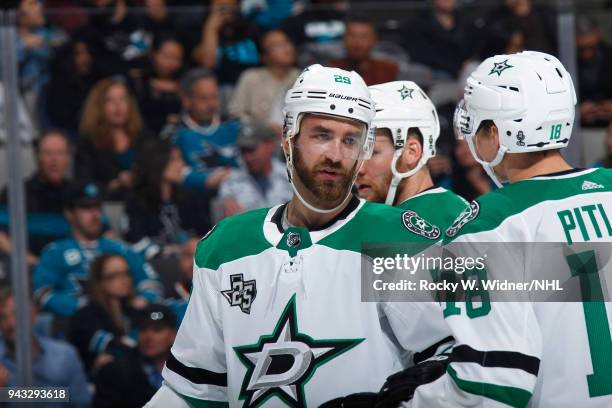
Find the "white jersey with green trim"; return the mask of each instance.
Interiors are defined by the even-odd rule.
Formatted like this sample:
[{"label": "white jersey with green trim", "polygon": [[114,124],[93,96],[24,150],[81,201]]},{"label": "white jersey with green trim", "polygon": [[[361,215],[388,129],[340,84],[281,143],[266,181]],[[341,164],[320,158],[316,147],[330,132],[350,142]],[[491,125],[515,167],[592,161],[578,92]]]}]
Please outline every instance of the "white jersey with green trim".
[{"label": "white jersey with green trim", "polygon": [[[237,407],[266,406],[315,407],[329,400],[357,392],[378,392],[387,377],[411,363],[414,353],[424,351],[450,335],[438,303],[370,303],[361,301],[361,243],[366,242],[415,242],[421,249],[438,242],[441,237],[440,228],[419,221],[422,235],[410,231],[414,217],[406,220],[401,209],[370,203],[354,198],[343,212],[321,230],[290,227],[284,230],[282,219],[284,206],[253,211],[223,220],[201,241],[196,252],[192,295],[183,321],[163,372],[165,393],[170,389],[194,406],[228,406]],[[164,405],[150,402],[149,407]]]},{"label": "white jersey with green trim", "polygon": [[[505,407],[612,408],[612,302],[515,302],[490,302],[483,313],[469,313],[470,302],[447,303],[444,314],[456,340],[456,345],[446,374],[436,381],[418,388],[408,406],[413,408],[464,407]],[[469,248],[479,243],[518,243],[521,256],[508,263],[520,274],[536,273],[553,264],[561,266],[552,269],[560,281],[568,282],[573,278],[581,290],[612,292],[612,282],[600,280],[597,271],[607,259],[591,251],[596,262],[575,264],[575,256],[584,253],[569,255],[559,252],[555,258],[533,251],[535,242],[561,242],[566,247],[580,252],[584,242],[596,243],[592,248],[607,248],[607,243],[612,242],[612,170],[606,169],[575,170],[524,180],[477,198],[446,232],[449,247],[463,243],[462,248]],[[505,267],[508,271],[508,265],[487,265],[488,273]],[[485,301],[479,305],[484,309]]]}]

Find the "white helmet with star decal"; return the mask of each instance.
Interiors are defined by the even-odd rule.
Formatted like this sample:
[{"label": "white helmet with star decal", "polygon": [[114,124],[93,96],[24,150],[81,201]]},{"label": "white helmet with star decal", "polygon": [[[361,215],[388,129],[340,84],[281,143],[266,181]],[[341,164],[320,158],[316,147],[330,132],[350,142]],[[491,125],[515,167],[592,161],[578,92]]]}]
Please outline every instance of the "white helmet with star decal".
[{"label": "white helmet with star decal", "polygon": [[[502,161],[505,153],[521,153],[563,148],[568,145],[572,131],[575,114],[576,95],[571,77],[559,60],[553,56],[541,52],[525,51],[520,53],[508,55],[499,55],[486,59],[468,78],[463,99],[459,103],[455,112],[454,125],[456,136],[460,138],[466,138],[473,156],[484,168],[497,185],[501,186],[492,169]],[[473,140],[483,120],[491,120],[499,130],[499,147],[496,157],[488,163],[477,156]]]},{"label": "white helmet with star decal", "polygon": [[[386,199],[386,204],[393,205],[398,185],[402,179],[410,177],[420,170],[436,152],[436,142],[440,133],[440,126],[436,109],[429,98],[416,83],[409,81],[394,81],[369,87],[376,109],[376,115],[372,125],[376,128],[384,128],[390,131],[395,149],[391,164],[391,169],[393,176]],[[397,168],[397,162],[403,152],[410,128],[418,128],[422,136],[422,155],[418,164],[412,169],[406,172],[400,172]]]},{"label": "white helmet with star decal", "polygon": [[[363,161],[370,158],[373,150],[375,135],[371,123],[375,113],[369,90],[360,75],[353,71],[348,71],[337,68],[326,67],[316,64],[304,69],[291,88],[287,91],[283,112],[285,117],[284,130],[284,136],[288,143],[288,149],[285,153],[289,179],[297,196],[306,207],[313,211],[321,213],[331,213],[343,204],[331,209],[320,209],[307,202],[302,196],[296,187],[294,180],[296,176],[293,159],[294,149],[293,140],[299,132],[303,114],[310,113],[355,120],[364,124],[364,129],[354,151],[355,167],[352,186]],[[346,193],[348,199],[351,193],[350,187]]]}]

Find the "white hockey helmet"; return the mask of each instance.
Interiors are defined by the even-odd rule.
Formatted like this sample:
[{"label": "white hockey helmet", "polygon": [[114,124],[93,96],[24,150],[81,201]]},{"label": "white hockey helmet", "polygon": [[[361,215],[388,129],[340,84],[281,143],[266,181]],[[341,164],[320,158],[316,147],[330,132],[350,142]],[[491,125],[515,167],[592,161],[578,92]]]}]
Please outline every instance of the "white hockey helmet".
[{"label": "white hockey helmet", "polygon": [[[375,112],[368,88],[361,76],[353,71],[348,71],[337,68],[324,67],[319,64],[315,64],[304,69],[291,88],[286,93],[284,109],[284,135],[288,142],[288,149],[285,153],[289,178],[296,194],[305,206],[314,211],[324,213],[335,211],[338,207],[326,210],[317,208],[306,202],[297,190],[294,183],[293,150],[292,139],[299,133],[301,120],[304,114],[312,113],[339,117],[345,119],[353,119],[364,124],[364,131],[358,146],[358,152],[355,158],[357,164],[354,177],[356,177],[362,162],[370,158],[372,153],[375,139],[375,132],[371,125]],[[349,189],[347,196],[351,195]]]},{"label": "white hockey helmet", "polygon": [[[377,129],[384,128],[390,131],[395,151],[390,165],[393,176],[386,200],[387,205],[392,205],[395,198],[397,187],[402,179],[410,177],[420,170],[436,152],[436,142],[440,133],[440,125],[435,107],[429,98],[416,83],[409,81],[395,81],[372,86],[369,88],[376,107],[376,114],[372,125]],[[423,137],[423,150],[421,158],[416,167],[406,172],[400,172],[397,168],[397,162],[403,152],[410,128],[418,128]]]},{"label": "white hockey helmet", "polygon": [[[506,55],[499,55],[486,59],[468,78],[463,99],[459,103],[455,112],[454,125],[456,135],[460,138],[465,137],[473,156],[484,168],[497,185],[501,186],[492,169],[502,161],[505,153],[521,153],[563,148],[568,145],[572,131],[575,114],[576,96],[571,76],[557,58],[548,54],[532,51],[525,51],[516,54]],[[473,139],[483,120],[492,120],[499,130],[500,147],[495,158],[489,162],[482,160],[476,153]]]}]

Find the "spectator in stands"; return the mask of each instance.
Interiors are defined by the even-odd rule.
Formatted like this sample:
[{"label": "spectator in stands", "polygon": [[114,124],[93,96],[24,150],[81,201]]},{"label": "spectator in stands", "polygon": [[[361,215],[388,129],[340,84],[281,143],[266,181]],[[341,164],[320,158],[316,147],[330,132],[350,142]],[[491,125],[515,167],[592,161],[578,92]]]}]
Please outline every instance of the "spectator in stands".
[{"label": "spectator in stands", "polygon": [[192,237],[182,244],[179,261],[179,268],[180,274],[177,279],[169,283],[166,287],[166,292],[168,295],[164,302],[167,305],[171,308],[177,317],[177,328],[184,316],[188,303],[192,285],[194,259],[200,238]]},{"label": "spectator in stands", "polygon": [[255,120],[265,123],[269,123],[272,115],[271,111],[279,98],[283,100],[286,92],[299,75],[299,70],[295,66],[296,55],[294,47],[285,33],[279,30],[273,30],[262,35],[260,43],[261,57],[264,67],[248,69],[241,74],[229,105],[229,113],[243,120]]},{"label": "spectator in stands", "polygon": [[233,170],[229,177],[221,184],[219,195],[223,202],[224,216],[229,216],[249,210],[273,206],[289,201],[293,193],[291,186],[287,179],[286,168],[274,155],[278,146],[278,135],[270,128],[258,123],[244,123],[241,128],[237,143],[241,153],[242,163],[240,168]]},{"label": "spectator in stands", "polygon": [[146,59],[150,43],[146,32],[141,26],[138,18],[128,13],[127,0],[86,0],[85,2],[90,7],[89,20],[88,24],[82,27],[77,31],[77,35],[86,38],[90,45],[95,61],[105,61],[100,66],[100,72],[102,76],[127,75],[129,69],[140,66]]},{"label": "spectator in stands", "polygon": [[133,70],[131,74],[136,96],[148,129],[157,135],[167,123],[178,121],[181,107],[179,92],[179,78],[183,63],[183,47],[178,38],[170,35],[160,35],[154,38],[149,66],[142,70]]},{"label": "spectator in stands", "polygon": [[129,353],[119,358],[114,358],[112,362],[101,367],[95,379],[96,392],[94,396],[93,408],[112,408],[116,407],[131,408],[141,408],[161,386],[162,380],[161,372],[167,359],[171,358],[170,350],[176,335],[176,318],[168,307],[160,305],[151,305],[145,309],[139,324],[139,333],[138,352]]},{"label": "spectator in stands", "polygon": [[609,74],[609,68],[612,64],[612,49],[601,40],[601,33],[595,22],[591,19],[584,17],[580,17],[577,22],[576,33],[576,44],[578,56],[578,90],[580,94],[580,111],[582,124],[588,126],[606,126],[608,121],[612,120],[612,80]]},{"label": "spectator in stands", "polygon": [[154,39],[164,35],[167,33],[174,33],[178,31],[174,22],[169,15],[166,0],[144,0],[145,14],[141,24],[145,31]]},{"label": "spectator in stands", "polygon": [[398,75],[399,69],[398,65],[394,62],[382,59],[376,59],[371,57],[371,53],[377,42],[377,35],[373,23],[365,18],[356,17],[346,22],[346,30],[344,34],[344,45],[346,53],[346,57],[331,62],[330,66],[341,68],[349,71],[353,70],[360,74],[368,85],[373,85],[396,80]]},{"label": "spectator in stands", "polygon": [[334,59],[341,58],[343,51],[342,40],[345,30],[345,25],[347,2],[343,0],[312,0],[308,3],[313,7],[307,7],[300,13],[292,17],[287,18],[281,27],[289,36],[297,48],[299,54],[298,65],[305,66],[315,63],[325,64]]},{"label": "spectator in stands", "polygon": [[411,58],[432,68],[437,76],[443,78],[456,78],[463,63],[470,55],[468,35],[469,26],[467,22],[457,11],[456,0],[433,0],[430,8],[418,14],[408,25],[405,36],[410,39],[406,44]]},{"label": "spectator in stands", "polygon": [[292,15],[293,11],[293,0],[259,0],[257,1],[245,1],[241,2],[241,9],[242,13],[247,18],[256,22],[259,27],[271,30],[278,28],[282,24],[284,20]]},{"label": "spectator in stands", "polygon": [[210,69],[214,69],[222,86],[233,86],[242,72],[247,68],[259,65],[259,56],[256,45],[257,37],[257,27],[250,22],[241,18],[239,12],[239,0],[210,0],[210,12],[201,28],[201,41],[194,51],[194,58],[201,66]]},{"label": "spectator in stands", "polygon": [[79,129],[80,133],[80,138],[77,144],[74,171],[78,180],[90,180],[98,184],[105,194],[105,199],[120,199],[124,197],[126,190],[132,187],[132,175],[131,170],[134,163],[136,146],[139,141],[145,138],[145,132],[143,123],[136,100],[130,92],[124,80],[117,78],[107,78],[98,82],[91,91],[85,103]]},{"label": "spectator in stands", "polygon": [[612,120],[608,126],[607,130],[606,141],[606,147],[605,145],[606,152],[606,156],[601,159],[592,166],[595,167],[599,167],[612,168]]},{"label": "spectator in stands", "polygon": [[202,191],[185,189],[181,185],[186,166],[178,149],[168,141],[154,141],[150,140],[143,143],[138,152],[134,173],[134,190],[128,197],[126,204],[125,230],[124,237],[127,241],[144,250],[148,257],[153,253],[147,253],[147,248],[156,253],[160,248],[166,253],[177,252],[172,249],[188,239],[191,234],[202,235],[210,229],[209,201],[206,193]]},{"label": "spectator in stands", "polygon": [[518,31],[524,34],[524,45],[525,49],[545,52],[555,54],[557,50],[556,37],[556,13],[552,10],[544,6],[537,6],[533,5],[532,0],[505,0],[505,5],[501,7],[490,15],[486,21],[493,22],[485,35],[489,35],[489,31],[495,36],[495,30],[500,24],[505,27],[513,27],[512,31]]},{"label": "spectator in stands", "polygon": [[[88,389],[87,378],[77,352],[74,347],[65,342],[41,336],[34,334],[32,338],[32,360],[33,381],[32,386],[39,387],[68,387],[71,406],[78,407],[89,406],[91,398]],[[2,288],[0,292],[0,343],[0,387],[17,387],[17,368],[15,354],[16,331],[17,321],[16,316],[15,299],[9,288]],[[34,323],[37,313],[37,307],[31,304],[31,322]],[[57,406],[57,404],[36,403],[37,407]]]},{"label": "spectator in stands", "polygon": [[50,74],[49,63],[55,49],[63,44],[66,40],[66,36],[61,30],[46,26],[44,14],[43,5],[39,0],[21,0],[19,4],[17,23],[18,27],[18,36],[17,47],[19,71],[20,87],[27,105],[31,112],[35,112],[38,96],[44,85],[48,82]]},{"label": "spectator in stands", "polygon": [[220,114],[219,88],[213,72],[200,68],[191,70],[185,74],[181,81],[181,96],[183,111],[180,123],[171,131],[174,142],[180,150],[183,159],[188,166],[187,170],[184,174],[183,183],[188,187],[198,189],[206,189],[215,193],[220,184],[230,173],[230,166],[236,166],[235,155],[235,143],[240,122],[234,121],[223,121]]},{"label": "spectator in stands", "polygon": [[89,276],[89,264],[97,255],[106,253],[119,255],[127,260],[137,292],[134,302],[135,307],[142,306],[160,296],[160,288],[154,272],[142,258],[119,242],[102,237],[102,221],[101,196],[95,184],[91,183],[84,184],[78,183],[69,189],[64,213],[71,226],[72,237],[54,242],[45,248],[33,275],[33,287],[36,298],[45,310],[60,316],[71,316],[87,303],[86,286]]},{"label": "spectator in stands", "polygon": [[138,309],[143,309],[147,306],[135,306],[137,299],[131,277],[133,273],[124,257],[114,254],[102,254],[93,260],[90,267],[89,289],[90,297],[90,302],[76,313],[71,319],[68,338],[75,346],[79,352],[88,373],[93,376],[98,368],[114,357],[118,357],[127,353],[136,346]]},{"label": "spectator in stands", "polygon": [[[60,27],[68,33],[71,34],[76,30],[86,24],[88,19],[86,10],[83,4],[82,0],[45,0],[45,7],[49,12],[49,21],[54,24]],[[59,8],[60,12],[56,12]]]},{"label": "spectator in stands", "polygon": [[83,105],[91,89],[99,78],[97,65],[93,58],[89,44],[81,38],[73,38],[72,41],[58,50],[51,64],[51,79],[46,89],[46,109],[47,119],[51,126],[64,130],[72,140],[76,140],[78,135],[79,121]]},{"label": "spectator in stands", "polygon": [[[70,235],[70,227],[63,215],[63,204],[69,183],[70,159],[70,145],[66,136],[59,131],[49,130],[41,135],[35,144],[37,163],[37,170],[25,183],[26,210],[28,217],[28,262],[32,267],[38,262],[38,258],[44,246],[50,242]],[[0,226],[0,251],[11,253],[11,244],[8,234],[8,225],[4,224]],[[0,204],[5,207],[8,201],[8,190],[5,188],[0,196]],[[8,222],[8,216],[0,218]],[[6,207],[2,210],[6,214]]]}]

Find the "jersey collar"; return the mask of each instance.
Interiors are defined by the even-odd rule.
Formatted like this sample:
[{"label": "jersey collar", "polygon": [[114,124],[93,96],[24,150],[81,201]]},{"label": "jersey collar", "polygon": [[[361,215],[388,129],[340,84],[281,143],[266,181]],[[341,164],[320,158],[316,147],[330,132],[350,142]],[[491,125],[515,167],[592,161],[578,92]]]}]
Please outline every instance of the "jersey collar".
[{"label": "jersey collar", "polygon": [[[326,224],[309,231],[312,242],[315,243],[326,236],[334,232],[350,221],[364,204],[365,200],[353,196],[345,208]],[[288,203],[274,207],[269,210],[264,223],[263,229],[264,235],[269,242],[275,246],[279,243],[285,232],[285,230],[282,225],[282,221],[283,213]]]},{"label": "jersey collar", "polygon": [[530,178],[527,180],[538,180],[557,179],[570,178],[582,176],[598,170],[598,168],[585,169],[578,168],[572,169],[541,175]]},{"label": "jersey collar", "polygon": [[443,193],[447,191],[445,188],[441,187],[432,186],[416,194],[400,203],[396,204],[396,206],[399,206],[415,198],[431,194],[436,194]]}]

